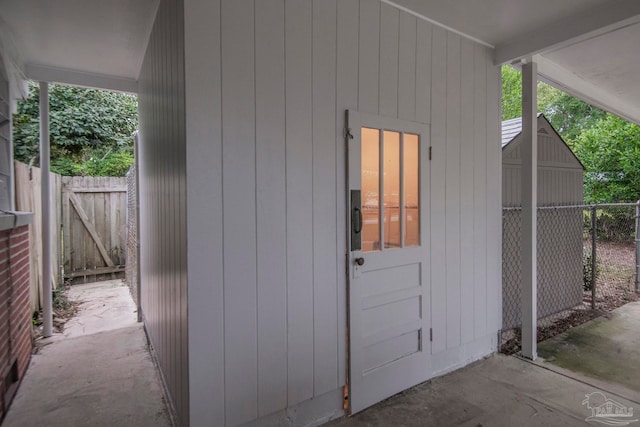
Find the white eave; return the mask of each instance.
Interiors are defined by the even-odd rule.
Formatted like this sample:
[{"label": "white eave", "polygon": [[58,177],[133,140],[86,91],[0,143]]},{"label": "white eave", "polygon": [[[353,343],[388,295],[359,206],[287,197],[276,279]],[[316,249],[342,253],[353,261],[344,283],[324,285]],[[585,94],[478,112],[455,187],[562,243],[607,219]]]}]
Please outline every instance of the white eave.
[{"label": "white eave", "polygon": [[[496,64],[516,64],[524,59],[533,57],[536,61],[540,78],[586,101],[636,123],[640,123],[640,85],[635,77],[640,74],[640,0],[628,0],[380,0],[386,3],[482,44],[494,50]],[[58,82],[132,92],[136,91],[138,76],[159,0],[112,0],[108,2],[93,0],[0,0],[0,19],[19,50],[26,76],[35,80]]]},{"label": "white eave", "polygon": [[538,64],[538,74],[540,79],[596,106],[640,125],[640,83],[637,78],[640,74],[640,0],[485,0],[481,1],[465,0],[384,0],[389,3],[397,3],[449,28],[453,28],[460,34],[494,48],[494,56],[496,65],[514,64],[532,57]]},{"label": "white eave", "polygon": [[0,18],[20,53],[26,77],[33,80],[55,82],[129,92],[137,92],[137,81],[159,0],[111,0],[107,2],[91,0],[1,0]]}]

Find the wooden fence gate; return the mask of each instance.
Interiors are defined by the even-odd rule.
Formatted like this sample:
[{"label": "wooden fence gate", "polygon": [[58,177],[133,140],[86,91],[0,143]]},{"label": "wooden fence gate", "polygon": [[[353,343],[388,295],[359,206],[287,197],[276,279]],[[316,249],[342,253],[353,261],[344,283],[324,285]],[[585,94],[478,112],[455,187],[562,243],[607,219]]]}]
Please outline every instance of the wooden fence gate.
[{"label": "wooden fence gate", "polygon": [[126,217],[127,211],[126,178],[94,177],[62,177],[62,184],[63,265],[65,278],[73,283],[84,283],[124,277],[126,249]]}]

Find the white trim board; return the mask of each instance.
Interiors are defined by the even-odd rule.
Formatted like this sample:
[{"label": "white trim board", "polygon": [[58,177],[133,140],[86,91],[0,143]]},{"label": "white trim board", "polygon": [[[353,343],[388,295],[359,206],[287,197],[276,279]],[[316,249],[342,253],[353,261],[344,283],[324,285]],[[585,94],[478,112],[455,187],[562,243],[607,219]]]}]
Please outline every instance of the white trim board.
[{"label": "white trim board", "polygon": [[115,76],[111,76],[66,69],[33,64],[26,64],[25,69],[27,78],[35,81],[66,84],[70,85],[110,90],[131,93],[138,93],[138,84],[137,80]]},{"label": "white trim board", "polygon": [[380,0],[380,1],[396,8],[409,14],[425,21],[433,24],[443,29],[456,34],[462,37],[470,40],[481,45],[494,49],[496,47],[489,43],[472,36],[461,31],[441,23],[433,19],[398,4],[393,1],[389,0]]}]

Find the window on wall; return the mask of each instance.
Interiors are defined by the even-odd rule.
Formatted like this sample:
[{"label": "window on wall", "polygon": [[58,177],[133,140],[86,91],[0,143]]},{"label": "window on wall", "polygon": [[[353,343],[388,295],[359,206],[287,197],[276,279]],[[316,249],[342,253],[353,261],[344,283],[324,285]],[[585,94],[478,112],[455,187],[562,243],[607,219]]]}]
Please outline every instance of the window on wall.
[{"label": "window on wall", "polygon": [[12,185],[11,166],[11,162],[12,158],[11,153],[11,113],[9,95],[9,84],[7,76],[3,66],[2,58],[0,56],[0,210],[10,210],[12,205],[11,200],[11,189]]},{"label": "window on wall", "polygon": [[368,252],[420,245],[420,210],[419,197],[420,191],[419,164],[420,140],[419,135],[392,130],[363,127],[361,131],[361,180],[363,221],[362,234],[362,250]]}]

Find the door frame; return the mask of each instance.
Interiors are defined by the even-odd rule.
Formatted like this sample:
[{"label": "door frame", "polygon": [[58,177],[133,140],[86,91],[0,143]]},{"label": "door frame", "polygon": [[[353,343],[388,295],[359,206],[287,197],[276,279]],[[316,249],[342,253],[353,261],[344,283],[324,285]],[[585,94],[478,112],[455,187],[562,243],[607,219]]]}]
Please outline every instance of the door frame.
[{"label": "door frame", "polygon": [[[352,364],[353,360],[352,321],[353,275],[355,259],[363,251],[352,251],[351,241],[352,231],[351,190],[362,188],[359,175],[355,181],[351,175],[352,171],[361,169],[361,155],[352,155],[351,145],[359,142],[362,127],[367,127],[384,130],[392,130],[420,135],[420,151],[419,176],[420,194],[419,198],[420,214],[420,249],[424,252],[423,263],[427,271],[422,276],[423,297],[422,302],[422,335],[421,340],[422,350],[428,358],[428,363],[424,366],[425,372],[424,382],[431,377],[431,314],[430,245],[430,231],[431,141],[430,128],[429,124],[359,112],[354,110],[345,110],[346,172],[345,188],[346,196],[346,282],[347,286],[346,293],[346,337],[347,341],[346,350],[346,384],[344,390],[344,400],[343,409],[348,413],[352,414],[365,408],[353,409],[353,391]],[[429,328],[428,337],[424,334],[427,324]]]}]

